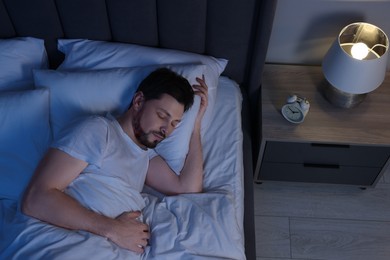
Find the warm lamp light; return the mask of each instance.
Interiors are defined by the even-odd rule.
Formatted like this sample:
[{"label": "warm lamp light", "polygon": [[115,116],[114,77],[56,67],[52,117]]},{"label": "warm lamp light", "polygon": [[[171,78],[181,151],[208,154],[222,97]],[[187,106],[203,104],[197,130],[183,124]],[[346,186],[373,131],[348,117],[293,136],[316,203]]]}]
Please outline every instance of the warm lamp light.
[{"label": "warm lamp light", "polygon": [[351,54],[353,58],[360,60],[362,60],[367,57],[367,56],[369,52],[368,46],[364,43],[361,42],[354,44],[351,49]]},{"label": "warm lamp light", "polygon": [[381,29],[372,24],[360,22],[351,24],[343,28],[339,35],[329,50],[324,57],[322,65],[323,72],[328,84],[324,92],[327,99],[332,103],[340,107],[349,108],[358,104],[363,100],[367,93],[371,92],[381,85],[385,77],[387,66],[387,62],[389,43],[387,36]]}]

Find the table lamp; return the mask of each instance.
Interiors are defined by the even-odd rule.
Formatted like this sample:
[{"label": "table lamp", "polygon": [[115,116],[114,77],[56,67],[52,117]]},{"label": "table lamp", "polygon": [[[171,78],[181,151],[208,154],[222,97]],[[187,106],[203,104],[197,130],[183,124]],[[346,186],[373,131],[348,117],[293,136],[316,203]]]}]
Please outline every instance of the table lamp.
[{"label": "table lamp", "polygon": [[324,92],[325,97],[334,105],[344,108],[350,108],[355,106],[364,100],[366,94],[374,90],[382,84],[386,74],[389,43],[388,38],[384,32],[376,26],[368,23],[360,22],[348,25],[342,29],[339,35],[330,48],[324,57],[322,64],[323,73],[327,82]]}]

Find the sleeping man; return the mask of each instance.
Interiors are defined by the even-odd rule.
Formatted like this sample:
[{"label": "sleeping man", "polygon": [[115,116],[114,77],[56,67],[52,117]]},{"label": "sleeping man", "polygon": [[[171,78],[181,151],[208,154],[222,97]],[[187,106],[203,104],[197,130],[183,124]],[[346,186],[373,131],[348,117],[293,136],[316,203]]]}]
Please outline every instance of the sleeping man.
[{"label": "sleeping man", "polygon": [[[149,226],[143,222],[141,212],[145,204],[141,192],[145,183],[149,186],[165,194],[202,192],[203,172],[203,160],[200,135],[201,121],[207,106],[207,88],[204,77],[197,79],[198,84],[191,87],[186,79],[167,69],[157,69],[142,81],[127,112],[118,118],[111,116],[92,116],[64,130],[61,135],[52,145],[40,163],[23,197],[22,208],[23,213],[32,217],[33,223],[49,223],[47,230],[48,234],[55,228],[56,236],[49,238],[48,245],[60,244],[67,237],[77,233],[106,238],[103,247],[112,242],[137,254],[143,253],[150,237]],[[188,156],[180,176],[176,175],[159,155],[149,159],[147,149],[154,147],[172,133],[181,120],[185,111],[191,107],[195,94],[200,96],[201,102],[190,142]],[[84,238],[72,239],[74,246],[82,242]]]}]

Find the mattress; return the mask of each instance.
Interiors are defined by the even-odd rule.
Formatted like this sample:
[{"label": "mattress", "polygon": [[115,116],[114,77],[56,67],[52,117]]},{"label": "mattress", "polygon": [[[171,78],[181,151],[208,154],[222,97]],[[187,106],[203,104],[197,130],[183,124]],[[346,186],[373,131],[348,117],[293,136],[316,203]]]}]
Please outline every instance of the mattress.
[{"label": "mattress", "polygon": [[243,137],[241,127],[241,107],[242,97],[238,84],[226,77],[219,77],[218,89],[210,127],[205,132],[202,140],[204,157],[204,192],[196,194],[185,194],[174,196],[164,196],[146,187],[142,193],[146,206],[143,211],[144,221],[149,224],[151,231],[151,238],[144,254],[139,255],[123,249],[104,238],[84,231],[71,231],[56,227],[28,217],[21,214],[16,201],[5,199],[0,200],[0,259],[89,259],[93,253],[93,259],[245,259],[243,223],[244,204],[243,165]]}]

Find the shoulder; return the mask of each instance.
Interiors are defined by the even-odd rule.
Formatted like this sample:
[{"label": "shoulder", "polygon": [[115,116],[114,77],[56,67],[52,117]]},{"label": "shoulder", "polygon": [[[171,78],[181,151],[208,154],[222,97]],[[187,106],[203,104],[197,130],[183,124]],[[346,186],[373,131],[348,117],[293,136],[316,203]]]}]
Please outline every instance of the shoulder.
[{"label": "shoulder", "polygon": [[96,132],[98,130],[107,130],[110,124],[110,120],[107,118],[102,116],[94,115],[92,116],[91,116],[79,118],[73,121],[66,127],[61,132],[62,136],[66,133],[79,131],[83,132],[84,131],[95,130],[92,132]]},{"label": "shoulder", "polygon": [[110,119],[102,116],[90,116],[75,121],[73,122],[61,132],[57,139],[52,143],[51,147],[53,147],[63,151],[74,157],[93,164],[100,165],[100,159],[106,150],[109,132],[110,132]]},{"label": "shoulder", "polygon": [[61,130],[58,136],[55,141],[55,143],[65,139],[68,140],[74,140],[74,141],[82,139],[86,140],[89,139],[97,139],[95,138],[101,139],[107,136],[110,130],[112,123],[112,119],[102,116],[93,115],[95,116],[82,117],[74,120],[69,124]]},{"label": "shoulder", "polygon": [[101,128],[105,128],[109,127],[110,123],[111,120],[109,118],[102,116],[96,115],[92,115],[94,116],[83,117],[85,118],[80,118],[74,121],[70,127],[79,128],[97,127]]}]

